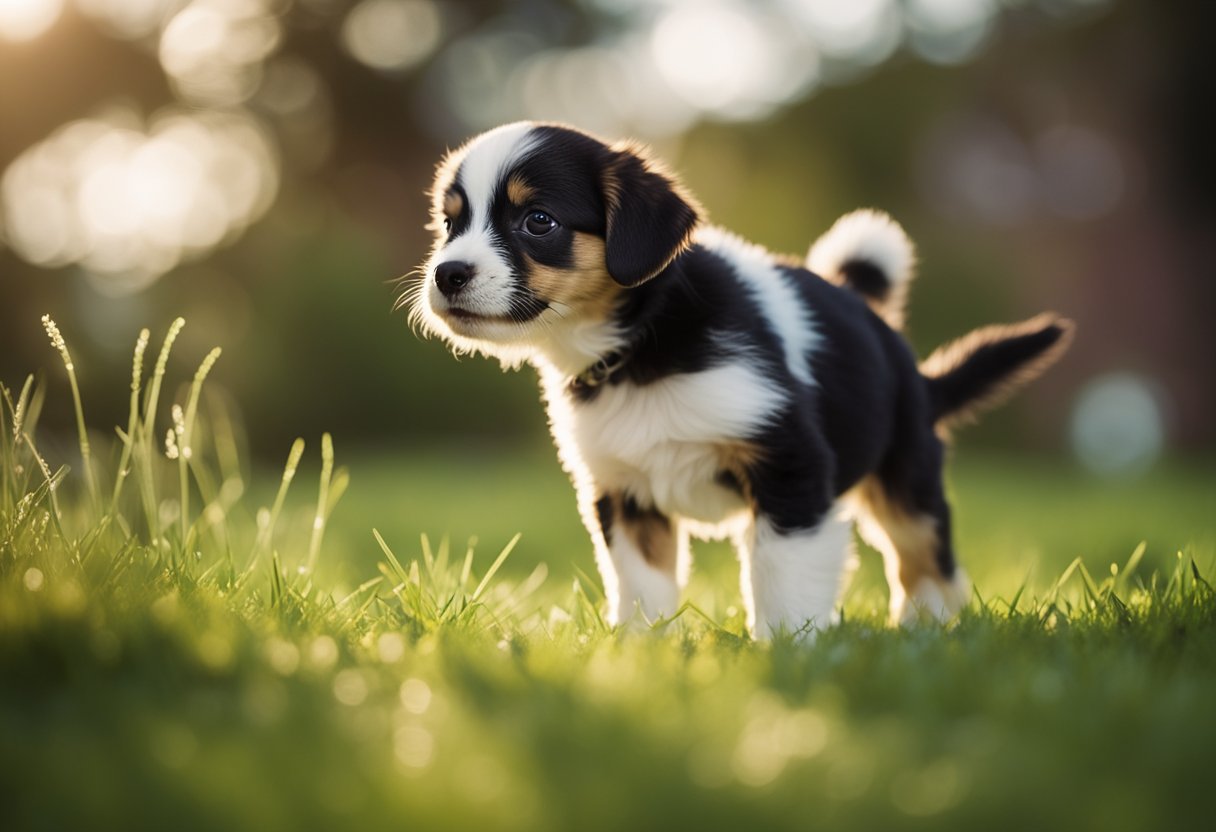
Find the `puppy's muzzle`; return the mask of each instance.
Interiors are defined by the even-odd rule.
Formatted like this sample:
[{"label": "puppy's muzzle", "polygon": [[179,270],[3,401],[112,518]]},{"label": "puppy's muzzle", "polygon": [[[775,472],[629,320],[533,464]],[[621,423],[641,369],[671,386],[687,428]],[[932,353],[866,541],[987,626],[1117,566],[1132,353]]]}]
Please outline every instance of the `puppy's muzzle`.
[{"label": "puppy's muzzle", "polygon": [[459,294],[472,281],[474,274],[474,268],[472,264],[462,261],[448,261],[438,265],[435,269],[435,282],[441,293],[446,297],[451,298]]}]

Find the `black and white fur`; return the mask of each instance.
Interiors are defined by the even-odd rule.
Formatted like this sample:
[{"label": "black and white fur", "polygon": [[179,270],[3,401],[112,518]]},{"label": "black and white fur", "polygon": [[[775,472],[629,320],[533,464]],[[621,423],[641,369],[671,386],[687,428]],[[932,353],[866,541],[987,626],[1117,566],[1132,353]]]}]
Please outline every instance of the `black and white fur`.
[{"label": "black and white fur", "polygon": [[701,221],[701,210],[673,179],[633,144],[609,145],[573,128],[516,122],[477,136],[440,163],[433,193],[436,245],[414,290],[403,296],[416,323],[460,352],[481,352],[512,366],[530,362],[539,372],[551,429],[596,549],[612,622],[654,620],[675,613],[689,568],[688,536],[730,536],[738,547],[748,626],[758,638],[828,625],[851,560],[852,524],[884,555],[892,620],[951,616],[965,604],[969,589],[951,547],[950,515],[942,483],[943,427],[1046,367],[1062,352],[1071,324],[1047,315],[1014,327],[978,330],[920,365],[899,332],[914,252],[902,229],[884,214],[860,210],[843,218],[813,246],[805,263],[779,257]]}]

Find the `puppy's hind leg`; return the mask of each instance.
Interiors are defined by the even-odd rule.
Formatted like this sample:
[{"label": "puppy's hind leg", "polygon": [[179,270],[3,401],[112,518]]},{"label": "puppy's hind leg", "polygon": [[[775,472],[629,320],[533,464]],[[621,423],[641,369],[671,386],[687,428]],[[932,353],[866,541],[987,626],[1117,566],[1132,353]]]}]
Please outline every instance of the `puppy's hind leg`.
[{"label": "puppy's hind leg", "polygon": [[595,514],[602,537],[602,545],[597,553],[608,601],[608,619],[611,624],[629,623],[640,626],[675,613],[679,605],[680,587],[678,568],[680,544],[677,530],[671,519],[651,506],[644,506],[628,495],[613,493],[600,497],[595,504]]},{"label": "puppy's hind leg", "polygon": [[858,529],[864,539],[882,554],[890,595],[890,616],[892,623],[908,624],[925,616],[944,622],[957,614],[967,603],[970,589],[966,576],[956,562],[950,540],[950,515],[938,476],[911,494],[895,481],[885,480],[879,475],[871,475],[856,486],[850,496],[858,515]]}]

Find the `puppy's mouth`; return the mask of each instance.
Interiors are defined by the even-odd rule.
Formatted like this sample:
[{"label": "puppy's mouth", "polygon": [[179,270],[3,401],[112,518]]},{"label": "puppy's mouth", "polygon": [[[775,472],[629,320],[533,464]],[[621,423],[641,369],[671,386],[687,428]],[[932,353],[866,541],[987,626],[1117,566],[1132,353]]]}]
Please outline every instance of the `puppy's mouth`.
[{"label": "puppy's mouth", "polygon": [[480,322],[509,322],[510,318],[500,315],[487,315],[479,313],[457,306],[451,306],[439,312],[445,317],[457,320],[471,323]]}]

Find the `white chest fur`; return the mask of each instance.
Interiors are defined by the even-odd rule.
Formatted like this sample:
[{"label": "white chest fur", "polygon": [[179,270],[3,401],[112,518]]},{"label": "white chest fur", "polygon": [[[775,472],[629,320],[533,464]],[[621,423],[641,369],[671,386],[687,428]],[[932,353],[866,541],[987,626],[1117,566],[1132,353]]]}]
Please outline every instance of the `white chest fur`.
[{"label": "white chest fur", "polygon": [[625,384],[606,386],[589,402],[575,403],[565,393],[565,377],[553,370],[541,370],[551,426],[563,463],[580,487],[593,485],[600,491],[620,490],[671,515],[706,524],[720,524],[745,506],[739,492],[723,486],[718,478],[726,461],[750,435],[778,410],[786,395],[742,360],[698,372],[672,376],[644,386]]}]

